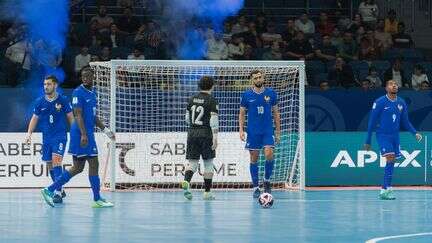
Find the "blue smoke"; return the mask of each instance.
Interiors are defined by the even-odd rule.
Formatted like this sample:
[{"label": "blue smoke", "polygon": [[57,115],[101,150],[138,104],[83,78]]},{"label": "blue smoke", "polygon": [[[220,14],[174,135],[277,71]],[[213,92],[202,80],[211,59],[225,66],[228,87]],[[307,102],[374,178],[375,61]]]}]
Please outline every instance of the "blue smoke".
[{"label": "blue smoke", "polygon": [[236,15],[243,6],[244,0],[171,0],[167,2],[168,7],[172,10],[168,18],[172,20],[181,20],[188,23],[186,29],[182,30],[178,30],[179,25],[174,25],[173,32],[184,32],[184,40],[180,44],[177,55],[181,59],[202,59],[206,50],[205,43],[205,37],[197,29],[198,26],[209,26],[216,32],[222,32],[223,22],[227,17]]}]

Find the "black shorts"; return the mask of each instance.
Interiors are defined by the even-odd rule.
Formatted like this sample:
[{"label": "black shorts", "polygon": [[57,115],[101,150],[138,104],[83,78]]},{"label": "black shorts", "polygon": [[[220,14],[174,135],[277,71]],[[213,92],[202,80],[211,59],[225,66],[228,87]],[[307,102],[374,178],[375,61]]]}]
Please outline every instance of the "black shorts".
[{"label": "black shorts", "polygon": [[201,155],[203,160],[206,160],[215,158],[215,150],[212,150],[212,138],[206,137],[189,137],[188,135],[187,144],[186,155],[186,159],[199,160]]}]

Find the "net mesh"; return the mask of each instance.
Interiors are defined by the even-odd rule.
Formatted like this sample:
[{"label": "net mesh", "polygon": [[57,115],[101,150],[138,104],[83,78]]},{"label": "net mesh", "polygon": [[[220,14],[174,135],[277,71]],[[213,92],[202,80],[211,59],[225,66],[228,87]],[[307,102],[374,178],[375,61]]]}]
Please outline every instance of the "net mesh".
[{"label": "net mesh", "polygon": [[[178,188],[186,165],[185,159],[187,128],[185,121],[185,111],[188,98],[197,92],[197,82],[203,75],[209,75],[215,78],[216,84],[213,94],[219,103],[219,143],[214,164],[214,188],[247,188],[251,186],[249,171],[249,154],[244,148],[244,142],[240,141],[238,133],[238,118],[240,97],[241,93],[250,87],[249,76],[251,71],[259,69],[265,74],[265,85],[274,89],[278,94],[279,109],[281,114],[281,143],[275,147],[275,162],[274,173],[271,179],[273,186],[298,188],[300,181],[299,173],[300,149],[299,140],[300,136],[299,115],[300,89],[299,66],[285,61],[285,65],[271,65],[258,62],[188,62],[117,61],[115,65],[109,62],[91,64],[96,73],[95,86],[98,98],[98,114],[106,124],[110,124],[111,119],[115,119],[116,141],[116,150],[104,152],[104,156],[115,155],[115,189],[140,190]],[[104,185],[108,187],[112,181],[109,162],[102,165]],[[203,164],[193,178],[192,186],[199,189],[203,186]],[[112,114],[111,103],[111,68],[115,77],[115,115]],[[261,182],[264,176],[264,159],[262,155],[259,162]]]}]

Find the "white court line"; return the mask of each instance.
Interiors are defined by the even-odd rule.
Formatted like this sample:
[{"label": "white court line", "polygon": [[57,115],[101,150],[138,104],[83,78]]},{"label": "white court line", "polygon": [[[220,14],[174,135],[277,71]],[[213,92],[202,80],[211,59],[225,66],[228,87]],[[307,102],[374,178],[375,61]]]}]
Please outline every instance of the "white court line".
[{"label": "white court line", "polygon": [[432,232],[427,232],[423,233],[409,234],[401,235],[389,236],[377,238],[374,238],[366,241],[365,243],[375,243],[381,241],[393,239],[406,238],[408,238],[418,236],[432,235]]}]

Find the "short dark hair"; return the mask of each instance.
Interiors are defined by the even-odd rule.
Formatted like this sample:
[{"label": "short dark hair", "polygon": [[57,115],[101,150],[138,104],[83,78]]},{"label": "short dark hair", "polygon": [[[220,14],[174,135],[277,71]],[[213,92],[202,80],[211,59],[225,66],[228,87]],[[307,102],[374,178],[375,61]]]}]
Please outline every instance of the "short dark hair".
[{"label": "short dark hair", "polygon": [[53,82],[58,84],[58,80],[56,76],[52,75],[49,75],[45,77],[45,80],[51,80]]},{"label": "short dark hair", "polygon": [[250,80],[254,74],[256,74],[261,73],[262,75],[262,71],[258,70],[254,70],[250,73],[249,78]]},{"label": "short dark hair", "polygon": [[203,76],[202,78],[201,76],[200,82],[199,80],[198,86],[200,90],[210,90],[214,85],[214,79],[212,77],[208,76]]},{"label": "short dark hair", "polygon": [[81,74],[85,71],[93,71],[92,68],[88,65],[85,66],[81,68],[83,69],[80,70],[80,74]]}]

